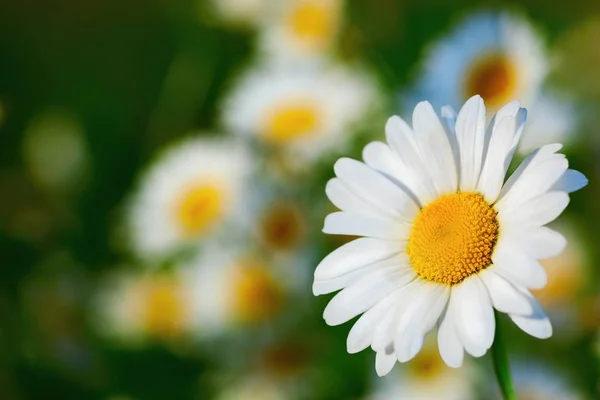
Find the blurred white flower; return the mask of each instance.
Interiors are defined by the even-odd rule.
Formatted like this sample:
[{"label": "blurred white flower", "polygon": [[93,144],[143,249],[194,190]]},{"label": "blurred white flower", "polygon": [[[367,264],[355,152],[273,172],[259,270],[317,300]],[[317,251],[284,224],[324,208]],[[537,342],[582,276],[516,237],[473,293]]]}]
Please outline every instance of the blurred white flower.
[{"label": "blurred white flower", "polygon": [[267,327],[272,328],[283,315],[284,309],[294,292],[298,292],[298,282],[294,279],[295,275],[284,266],[272,265],[263,257],[229,248],[206,248],[192,264],[190,272],[194,277],[189,279],[198,283],[194,297],[202,324],[202,328],[199,332],[201,337],[209,338],[229,336],[242,332],[247,328]]},{"label": "blurred white flower", "polygon": [[474,388],[477,377],[477,371],[473,365],[466,364],[461,369],[454,369],[445,365],[436,348],[435,341],[429,340],[425,344],[423,350],[412,360],[393,373],[375,381],[371,394],[367,396],[367,400],[383,400],[394,399],[417,400],[470,400],[475,398]]},{"label": "blurred white flower", "polygon": [[58,192],[70,191],[79,188],[89,172],[89,156],[85,137],[82,126],[71,113],[59,110],[50,110],[33,118],[28,126],[24,135],[23,150],[24,158],[32,180],[43,188]]},{"label": "blurred white flower", "polygon": [[252,160],[244,147],[231,140],[208,137],[199,137],[186,140],[166,150],[142,177],[139,187],[129,205],[126,225],[131,246],[135,254],[142,258],[148,259],[167,256],[187,244],[194,243],[215,233],[243,213],[246,180],[251,172]]},{"label": "blurred white flower", "polygon": [[573,107],[569,102],[541,92],[549,69],[549,60],[543,39],[524,17],[511,13],[482,12],[469,17],[451,32],[429,48],[423,62],[423,71],[414,91],[406,101],[410,108],[418,101],[428,99],[436,108],[448,104],[456,108],[473,95],[480,94],[486,103],[489,119],[503,105],[512,100],[518,100],[529,110],[530,122],[525,130],[519,151],[525,154],[545,144],[560,142],[564,143],[573,133],[576,123]]},{"label": "blurred white flower", "polygon": [[423,74],[417,88],[416,95],[430,101],[436,108],[448,104],[456,108],[473,95],[478,94],[484,99],[489,113],[493,115],[505,103],[516,99],[528,107],[538,94],[541,86],[548,72],[548,61],[543,42],[539,35],[525,19],[514,14],[485,12],[472,15],[464,21],[452,32],[430,47],[426,55]]},{"label": "blurred white flower", "polygon": [[227,129],[235,134],[254,137],[259,141],[273,148],[289,152],[296,163],[304,164],[335,148],[337,151],[351,139],[353,126],[362,120],[377,102],[375,83],[369,75],[359,71],[332,66],[322,69],[302,69],[264,66],[255,68],[243,76],[225,102],[222,108],[222,120]]},{"label": "blurred white flower", "polygon": [[108,277],[98,288],[92,307],[92,324],[100,334],[110,339],[129,345],[141,345],[150,340],[161,340],[167,342],[180,341],[192,335],[198,327],[198,312],[194,308],[193,296],[196,289],[196,283],[186,274],[175,272],[140,272],[129,270],[121,270]]},{"label": "blurred white flower", "polygon": [[293,395],[286,391],[284,386],[279,385],[277,381],[272,380],[259,374],[252,374],[235,382],[224,385],[222,390],[216,395],[215,400],[247,400],[251,399],[270,400],[288,400],[294,398]]},{"label": "blurred white flower", "polygon": [[[554,371],[546,366],[531,362],[522,362],[514,363],[511,368],[516,392],[518,399],[523,400],[583,400],[587,398],[580,393],[565,379],[564,374]],[[494,398],[501,398],[499,394]]]},{"label": "blurred white flower", "polygon": [[328,54],[336,40],[342,18],[342,0],[283,0],[273,4],[273,12],[263,22],[259,38],[259,45],[268,57],[279,62],[293,63],[322,57]]}]

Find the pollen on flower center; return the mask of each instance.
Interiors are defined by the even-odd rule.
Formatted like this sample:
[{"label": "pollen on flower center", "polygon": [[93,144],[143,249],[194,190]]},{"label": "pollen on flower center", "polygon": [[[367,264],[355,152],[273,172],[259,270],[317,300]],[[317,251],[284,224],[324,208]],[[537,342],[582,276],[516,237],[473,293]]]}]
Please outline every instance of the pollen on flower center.
[{"label": "pollen on flower center", "polygon": [[478,60],[468,69],[464,87],[465,95],[468,98],[476,94],[481,95],[487,104],[493,107],[499,107],[511,99],[513,95],[517,81],[516,69],[512,62],[506,56],[499,54],[487,55],[482,57]]},{"label": "pollen on flower center", "polygon": [[200,184],[188,188],[179,199],[176,205],[176,217],[179,223],[181,230],[187,235],[196,235],[207,229],[209,225],[219,218],[222,212],[223,204],[223,192],[217,185],[211,184]]},{"label": "pollen on flower center", "polygon": [[238,320],[243,323],[252,323],[267,320],[278,314],[284,304],[284,293],[283,289],[276,280],[274,276],[263,266],[246,261],[233,271],[232,280],[234,286],[233,295],[233,299],[234,311]]},{"label": "pollen on flower center", "polygon": [[185,304],[180,291],[181,289],[174,279],[164,277],[148,282],[145,287],[144,298],[145,303],[142,310],[146,328],[149,334],[163,338],[169,338],[178,335],[182,333],[185,314]]},{"label": "pollen on flower center", "polygon": [[315,104],[304,102],[283,104],[274,108],[267,119],[265,129],[265,135],[267,140],[274,143],[285,143],[313,133],[319,124],[319,111]]},{"label": "pollen on flower center", "polygon": [[480,194],[471,192],[444,195],[424,207],[413,223],[407,249],[412,265],[416,273],[423,278],[435,282],[450,285],[459,283],[467,277],[489,266],[498,234],[497,212],[490,206]]},{"label": "pollen on flower center", "polygon": [[331,6],[325,3],[317,2],[305,2],[299,4],[291,14],[291,25],[295,33],[301,37],[317,41],[325,40],[333,35],[334,17],[334,11]]}]

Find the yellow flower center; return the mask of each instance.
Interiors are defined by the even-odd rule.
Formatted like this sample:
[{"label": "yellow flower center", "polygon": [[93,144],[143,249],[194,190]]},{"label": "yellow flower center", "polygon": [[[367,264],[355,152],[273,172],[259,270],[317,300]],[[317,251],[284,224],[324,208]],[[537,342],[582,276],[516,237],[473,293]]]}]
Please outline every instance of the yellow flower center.
[{"label": "yellow flower center", "polygon": [[265,267],[258,265],[246,263],[237,268],[234,272],[233,278],[234,286],[234,309],[237,319],[243,323],[250,323],[264,321],[273,318],[282,308],[284,301],[284,295],[283,290],[274,277]]},{"label": "yellow flower center", "polygon": [[266,121],[265,134],[266,140],[274,144],[281,144],[293,141],[306,136],[313,134],[320,124],[320,118],[319,111],[316,104],[312,104],[309,102],[294,102],[275,106]]},{"label": "yellow flower center", "polygon": [[412,360],[407,365],[408,369],[412,377],[419,379],[433,379],[447,367],[442,360],[439,354],[439,352],[435,351],[435,347],[429,347],[424,349]]},{"label": "yellow flower center", "polygon": [[326,1],[301,1],[292,11],[290,15],[290,25],[295,35],[304,40],[310,41],[316,47],[324,46],[334,35],[337,23],[337,11],[334,5]]},{"label": "yellow flower center", "polygon": [[468,71],[464,84],[465,97],[468,98],[474,95],[478,94],[482,96],[486,104],[493,108],[499,108],[513,98],[517,83],[517,72],[515,67],[511,61],[505,55],[499,54],[489,54],[482,57],[473,64]]},{"label": "yellow flower center", "polygon": [[419,276],[430,281],[450,285],[459,283],[467,277],[491,265],[492,252],[498,236],[498,223],[496,217],[497,213],[484,199],[480,194],[469,192],[444,195],[424,207],[414,221],[407,247],[407,251],[415,271]]},{"label": "yellow flower center", "polygon": [[187,236],[192,236],[200,234],[207,230],[221,215],[223,211],[224,192],[216,185],[212,184],[202,184],[188,188],[176,204],[176,217],[182,232]]},{"label": "yellow flower center", "polygon": [[142,308],[144,325],[149,335],[160,338],[167,339],[175,337],[183,333],[183,328],[185,317],[185,303],[181,294],[180,287],[174,279],[169,277],[158,277],[146,282],[144,289],[144,307]]},{"label": "yellow flower center", "polygon": [[299,210],[291,204],[276,204],[268,210],[261,224],[259,233],[261,238],[265,245],[273,249],[280,250],[287,250],[292,249],[301,243],[305,233],[305,228],[303,216]]}]

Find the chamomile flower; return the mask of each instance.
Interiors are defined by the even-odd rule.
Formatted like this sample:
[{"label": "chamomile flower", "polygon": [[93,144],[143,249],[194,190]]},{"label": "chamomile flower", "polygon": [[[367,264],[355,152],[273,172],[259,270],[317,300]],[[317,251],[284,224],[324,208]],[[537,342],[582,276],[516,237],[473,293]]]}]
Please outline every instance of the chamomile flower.
[{"label": "chamomile flower", "polygon": [[527,106],[531,106],[530,102],[537,96],[548,71],[548,61],[543,42],[539,35],[526,20],[514,14],[485,12],[468,18],[452,32],[430,48],[426,56],[423,76],[417,91],[420,95],[431,100],[435,107],[447,104],[458,106],[475,94],[481,95],[492,114],[510,100],[517,99]]},{"label": "chamomile flower", "polygon": [[470,17],[446,37],[442,39],[431,47],[425,57],[424,70],[412,98],[429,99],[436,108],[448,104],[454,107],[459,106],[472,96],[478,94],[482,96],[487,105],[490,118],[503,105],[513,99],[519,100],[529,111],[530,121],[523,135],[523,140],[518,150],[522,152],[529,152],[542,145],[558,141],[563,142],[572,134],[575,123],[573,108],[569,102],[552,95],[542,92],[545,79],[549,69],[549,60],[543,40],[538,32],[523,18],[516,14],[484,12]]},{"label": "chamomile flower", "polygon": [[325,55],[332,47],[336,40],[342,17],[342,0],[285,0],[278,3],[278,6],[272,16],[264,20],[264,26],[259,39],[259,44],[269,57],[278,61],[293,62]]},{"label": "chamomile flower", "polygon": [[306,161],[312,161],[319,156],[348,142],[355,124],[361,121],[377,102],[375,85],[370,76],[360,72],[339,67],[330,67],[322,69],[304,69],[273,67],[260,67],[251,71],[243,77],[226,100],[223,109],[223,122],[227,129],[233,133],[253,138],[268,147],[290,153],[297,162],[302,164]]},{"label": "chamomile flower", "polygon": [[252,164],[251,159],[244,149],[231,140],[211,138],[195,138],[186,140],[165,151],[144,175],[141,180],[140,185],[130,204],[127,220],[128,235],[135,254],[143,258],[149,258],[166,256],[186,245],[211,235],[242,212],[245,183]]},{"label": "chamomile flower", "polygon": [[264,257],[235,250],[215,247],[204,251],[193,263],[193,272],[195,276],[192,280],[199,282],[194,298],[195,305],[197,304],[203,328],[201,335],[207,339],[228,336],[235,336],[235,332],[243,332],[245,328],[273,327],[283,317],[283,311],[295,289],[293,276],[271,264]]},{"label": "chamomile flower", "polygon": [[522,330],[537,338],[548,338],[552,332],[550,322],[529,290],[544,287],[547,275],[537,260],[557,255],[565,246],[565,237],[544,226],[559,216],[569,202],[568,193],[587,185],[587,180],[580,172],[569,170],[567,158],[556,152],[562,147],[557,144],[547,145],[529,155],[505,183],[504,178],[525,124],[526,112],[515,100],[501,108],[486,129],[485,106],[480,96],[474,96],[466,102],[457,117],[450,108],[443,108],[441,121],[428,102],[419,103],[414,110],[412,128],[398,116],[390,118],[385,127],[388,144],[374,142],[364,148],[364,163],[346,158],[339,159],[333,167],[337,176],[326,187],[327,196],[342,211],[328,215],[323,229],[324,233],[363,236],[339,248],[327,256],[316,268],[313,292],[317,295],[342,290],[330,301],[323,314],[328,325],[339,325],[363,313],[349,333],[347,347],[351,354],[371,346],[376,353],[376,370],[379,375],[386,375],[397,361],[404,362],[413,358],[421,349],[424,337],[439,321],[438,344],[441,357],[451,368],[462,365],[465,350],[476,358],[485,354],[494,341],[495,321],[493,309],[506,313]]},{"label": "chamomile flower", "polygon": [[195,288],[195,282],[189,280],[187,275],[174,272],[140,272],[125,270],[116,273],[109,277],[100,285],[93,304],[93,323],[100,334],[112,340],[129,345],[141,345],[150,340],[170,343],[190,337],[198,327],[198,313],[194,308],[193,295]]},{"label": "chamomile flower", "polygon": [[437,351],[434,340],[427,340],[422,351],[412,360],[398,370],[382,379],[378,379],[373,388],[371,395],[367,396],[367,400],[381,400],[394,399],[417,400],[425,399],[430,400],[467,400],[475,398],[475,382],[477,378],[476,369],[471,365],[458,369],[453,369],[446,366]]}]

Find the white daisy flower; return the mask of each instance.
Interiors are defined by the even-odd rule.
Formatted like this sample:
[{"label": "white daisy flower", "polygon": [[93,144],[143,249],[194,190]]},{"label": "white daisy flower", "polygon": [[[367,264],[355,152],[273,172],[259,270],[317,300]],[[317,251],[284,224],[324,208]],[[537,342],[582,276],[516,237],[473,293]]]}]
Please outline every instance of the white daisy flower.
[{"label": "white daisy flower", "polygon": [[421,352],[412,360],[396,372],[376,381],[371,395],[367,396],[367,400],[383,400],[394,399],[417,400],[425,399],[430,400],[469,400],[475,398],[475,385],[477,377],[477,370],[471,365],[458,369],[453,369],[446,366],[440,357],[433,341],[427,340]]},{"label": "white daisy flower", "polygon": [[545,144],[565,141],[573,132],[576,120],[571,103],[541,92],[549,69],[549,61],[543,40],[540,36],[525,19],[515,14],[484,12],[470,17],[451,33],[432,46],[425,57],[423,74],[413,96],[422,99],[429,99],[436,108],[446,104],[457,107],[476,94],[481,95],[486,103],[490,118],[503,105],[513,99],[517,99],[529,109],[530,122],[525,130],[519,152],[527,153]]},{"label": "white daisy flower", "polygon": [[517,99],[528,107],[533,99],[537,96],[548,71],[548,61],[543,42],[539,35],[526,20],[514,14],[485,12],[474,15],[465,21],[453,32],[430,48],[425,60],[425,72],[417,92],[425,98],[432,99],[432,103],[437,107],[447,104],[458,107],[475,94],[481,95],[492,114],[510,100]]},{"label": "white daisy flower", "polygon": [[262,257],[230,249],[215,248],[204,251],[193,263],[193,267],[190,271],[194,276],[191,280],[199,282],[195,292],[194,301],[198,308],[202,324],[201,336],[207,338],[230,335],[241,331],[245,328],[266,327],[274,326],[283,315],[284,308],[288,303],[290,295],[296,291],[292,274],[271,264]]},{"label": "white daisy flower", "polygon": [[288,62],[317,57],[325,55],[333,46],[337,37],[342,17],[342,0],[284,0],[279,3],[271,16],[264,20],[264,26],[259,39],[259,45],[268,56],[278,61]]},{"label": "white daisy flower", "polygon": [[377,101],[374,83],[369,75],[339,67],[333,67],[321,69],[302,69],[275,67],[258,67],[243,77],[225,102],[223,109],[223,122],[227,129],[236,134],[250,136],[271,147],[293,153],[298,163],[312,160],[332,149],[345,145],[350,138],[353,125],[361,120]]},{"label": "white daisy flower", "polygon": [[204,138],[200,137],[186,140],[167,150],[143,176],[138,190],[130,204],[127,217],[127,226],[132,248],[137,255],[143,258],[164,257],[186,245],[217,232],[226,222],[233,220],[243,212],[243,202],[246,179],[250,173],[252,163],[249,155],[243,147],[228,139]]},{"label": "white daisy flower", "polygon": [[313,292],[317,295],[341,290],[325,308],[324,319],[330,325],[339,325],[363,313],[351,330],[348,339],[348,352],[354,353],[371,346],[376,353],[376,369],[379,375],[386,375],[396,362],[407,362],[419,352],[425,335],[439,322],[438,343],[441,357],[451,368],[463,364],[464,350],[476,357],[483,356],[493,343],[495,328],[494,308],[507,314],[524,331],[538,338],[548,338],[552,333],[550,322],[529,290],[546,285],[546,273],[537,260],[557,255],[566,244],[563,236],[545,226],[562,212],[569,200],[568,193],[585,186],[587,180],[580,172],[569,170],[566,158],[557,152],[562,146],[555,144],[544,146],[527,157],[505,183],[504,178],[525,124],[526,111],[515,101],[500,109],[486,130],[485,106],[480,96],[473,96],[464,106],[456,118],[450,107],[443,108],[441,121],[428,102],[418,103],[413,114],[413,128],[395,115],[386,124],[387,144],[375,142],[366,146],[363,153],[364,163],[346,158],[339,159],[333,167],[337,176],[326,187],[327,196],[342,211],[328,215],[323,229],[325,233],[365,236],[340,247],[325,258],[316,268]]},{"label": "white daisy flower", "polygon": [[143,273],[127,270],[115,273],[106,279],[100,286],[93,302],[93,318],[92,323],[101,334],[111,339],[130,345],[141,345],[150,340],[158,340],[170,343],[182,340],[192,335],[198,327],[198,313],[193,303],[196,282],[190,280],[188,275],[175,272],[171,273],[155,272]]}]

